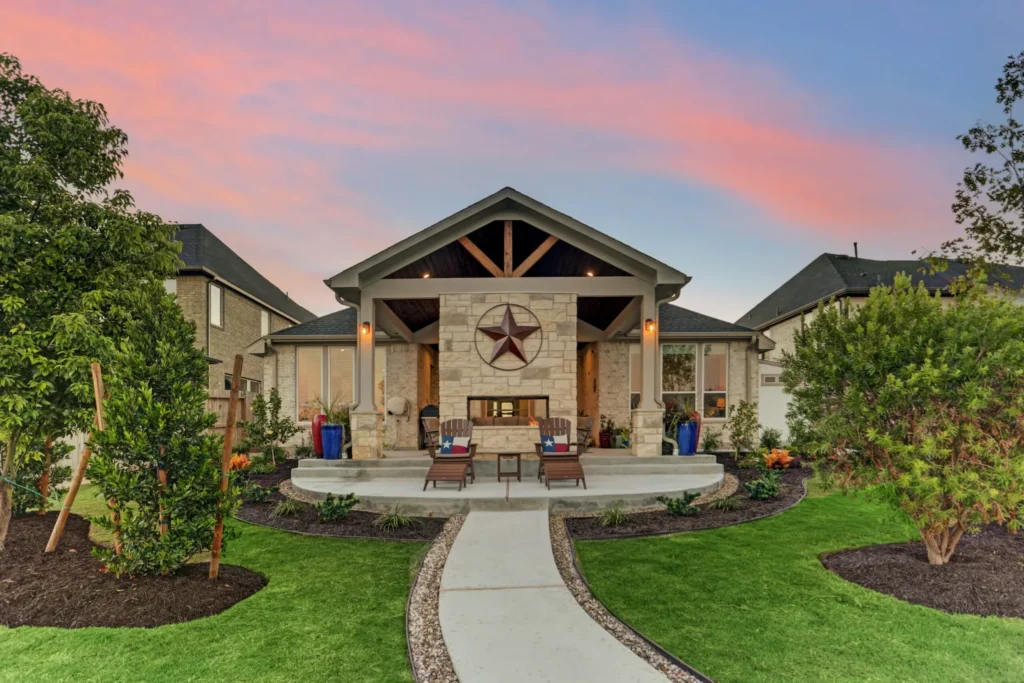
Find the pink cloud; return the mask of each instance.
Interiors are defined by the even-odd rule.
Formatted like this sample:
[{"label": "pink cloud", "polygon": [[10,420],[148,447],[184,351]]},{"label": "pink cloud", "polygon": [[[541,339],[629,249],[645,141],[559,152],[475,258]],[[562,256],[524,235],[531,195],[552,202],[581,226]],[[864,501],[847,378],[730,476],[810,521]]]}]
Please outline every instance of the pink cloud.
[{"label": "pink cloud", "polygon": [[[512,11],[489,3],[448,4],[443,12],[412,3],[388,11],[373,3],[302,4],[255,3],[144,5],[114,0],[89,3],[24,4],[5,9],[0,43],[47,83],[105,103],[114,121],[128,131],[132,142],[125,183],[168,219],[203,221],[205,215],[231,216],[228,232],[268,235],[286,227],[298,236],[262,253],[282,259],[281,277],[303,278],[321,288],[320,279],[396,240],[409,226],[390,225],[388,203],[353,191],[346,179],[359,176],[356,153],[401,156],[423,151],[452,158],[493,161],[546,153],[566,167],[599,168],[659,174],[726,193],[795,228],[844,234],[918,229],[948,219],[944,193],[936,203],[930,155],[894,141],[828,129],[829,101],[799,88],[769,66],[733,60],[666,34],[651,22],[611,26],[592,16],[563,17],[538,4]],[[339,246],[311,257],[296,244],[334,238]],[[516,128],[515,142],[484,132],[494,123]],[[607,146],[572,144],[569,133],[607,141]]]}]

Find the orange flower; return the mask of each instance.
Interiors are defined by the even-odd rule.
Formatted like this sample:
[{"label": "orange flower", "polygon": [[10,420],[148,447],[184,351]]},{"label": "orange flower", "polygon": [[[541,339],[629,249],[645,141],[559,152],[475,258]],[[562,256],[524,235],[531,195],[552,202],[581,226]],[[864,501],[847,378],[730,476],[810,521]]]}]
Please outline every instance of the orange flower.
[{"label": "orange flower", "polygon": [[243,470],[249,467],[250,463],[247,455],[243,454],[236,454],[231,457],[229,466],[231,470]]},{"label": "orange flower", "polygon": [[787,469],[793,460],[789,454],[790,450],[776,449],[772,449],[770,453],[764,453],[765,465],[770,469]]}]

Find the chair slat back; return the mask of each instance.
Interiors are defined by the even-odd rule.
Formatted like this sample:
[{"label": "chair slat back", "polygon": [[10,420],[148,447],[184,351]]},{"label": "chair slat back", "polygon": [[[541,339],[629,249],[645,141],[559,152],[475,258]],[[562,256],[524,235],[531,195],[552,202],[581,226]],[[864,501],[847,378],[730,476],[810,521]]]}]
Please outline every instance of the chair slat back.
[{"label": "chair slat back", "polygon": [[541,437],[552,436],[571,435],[572,425],[570,420],[566,418],[545,418],[538,420],[538,425]]},{"label": "chair slat back", "polygon": [[421,420],[423,427],[425,436],[426,436],[429,444],[436,447],[437,443],[437,439],[440,423],[439,419],[436,417],[422,417]]},{"label": "chair slat back", "polygon": [[472,438],[473,424],[470,420],[464,419],[452,419],[441,423],[439,431],[441,436],[462,437],[468,437]]},{"label": "chair slat back", "polygon": [[585,433],[589,433],[592,431],[595,421],[593,417],[580,417],[578,423],[578,428],[580,432]]}]

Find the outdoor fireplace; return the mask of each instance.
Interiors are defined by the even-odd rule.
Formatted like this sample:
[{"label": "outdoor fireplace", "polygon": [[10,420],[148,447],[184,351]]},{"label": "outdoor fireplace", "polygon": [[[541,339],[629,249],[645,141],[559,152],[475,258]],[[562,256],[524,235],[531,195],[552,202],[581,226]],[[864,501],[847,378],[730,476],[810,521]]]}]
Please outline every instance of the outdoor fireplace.
[{"label": "outdoor fireplace", "polygon": [[548,418],[548,396],[472,396],[467,399],[468,403],[468,415],[474,425],[487,426],[535,426],[538,419]]}]

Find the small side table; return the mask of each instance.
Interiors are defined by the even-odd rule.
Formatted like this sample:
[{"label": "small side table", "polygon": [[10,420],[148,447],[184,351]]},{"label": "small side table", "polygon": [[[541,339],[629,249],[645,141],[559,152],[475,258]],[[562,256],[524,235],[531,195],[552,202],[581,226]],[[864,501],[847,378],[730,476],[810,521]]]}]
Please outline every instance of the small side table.
[{"label": "small side table", "polygon": [[[497,480],[500,482],[503,476],[509,478],[515,476],[520,483],[522,481],[521,476],[522,472],[521,467],[521,452],[500,452],[496,454],[497,459],[496,463],[497,467]],[[502,463],[503,459],[512,459],[515,458],[516,466],[515,471],[502,471]]]}]

